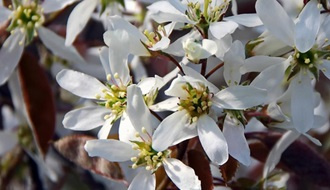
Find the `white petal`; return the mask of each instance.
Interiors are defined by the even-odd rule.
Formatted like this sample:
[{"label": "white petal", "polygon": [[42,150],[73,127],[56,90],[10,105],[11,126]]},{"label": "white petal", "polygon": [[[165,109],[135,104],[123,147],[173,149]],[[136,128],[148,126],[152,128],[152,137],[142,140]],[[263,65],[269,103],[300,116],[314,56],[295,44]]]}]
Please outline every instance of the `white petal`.
[{"label": "white petal", "polygon": [[218,126],[212,118],[205,114],[205,115],[199,117],[197,123],[197,129],[199,138],[204,150],[212,162],[217,163],[215,164],[221,165],[225,163],[228,159],[228,146],[225,138],[223,134]]},{"label": "white petal", "polygon": [[141,135],[143,135],[142,128],[143,127],[146,129],[150,136],[151,134],[152,136],[153,130],[159,123],[159,121],[155,119],[151,113],[146,105],[141,92],[140,88],[135,85],[130,85],[127,89],[127,106],[126,111],[129,118],[134,127],[140,134]]},{"label": "white petal", "polygon": [[106,119],[103,125],[98,133],[98,138],[101,139],[107,139],[112,127],[114,123],[116,118],[117,118],[116,114],[110,114],[110,118]]},{"label": "white petal", "polygon": [[[127,42],[123,42],[120,44],[112,44],[118,46],[117,48],[125,49],[130,53],[140,56],[148,56],[150,55],[149,51],[145,48],[141,42],[145,42],[148,41],[145,35],[144,35],[134,26],[123,18],[122,18],[118,16],[113,16],[108,18],[108,20],[110,28],[109,27],[110,31],[107,31],[104,35],[104,42],[110,47],[111,45],[110,46],[111,41],[115,40],[117,39],[111,39],[111,36],[108,36],[108,32],[114,32],[118,30],[121,31],[125,31],[128,33],[129,41]],[[124,44],[126,45],[121,45]]]},{"label": "white petal", "polygon": [[84,0],[78,4],[72,11],[68,19],[67,26],[66,36],[65,45],[66,45],[68,46],[72,44],[77,36],[83,29],[89,20],[92,14],[95,9],[98,2],[99,1],[93,0]]},{"label": "white petal", "polygon": [[90,130],[100,126],[104,124],[105,120],[104,121],[104,116],[110,113],[110,110],[99,106],[95,107],[86,107],[78,109],[73,110],[67,113],[63,119],[63,123],[64,127],[73,130],[79,130],[81,131]]},{"label": "white petal", "polygon": [[41,40],[46,47],[51,50],[53,54],[69,61],[79,64],[83,63],[87,64],[75,48],[74,46],[65,46],[65,40],[52,31],[44,27],[40,27],[38,30],[38,34]]},{"label": "white petal", "polygon": [[42,4],[43,9],[45,14],[46,14],[57,11],[61,10],[67,6],[73,3],[79,1],[77,0],[45,0]]},{"label": "white petal", "polygon": [[238,25],[237,23],[230,21],[226,21],[228,22],[217,22],[211,23],[209,29],[213,36],[217,38],[217,39],[221,39],[222,38],[228,34],[231,34],[237,29]]},{"label": "white petal", "polygon": [[254,27],[259,26],[263,24],[261,20],[260,19],[257,14],[241,14],[237,15],[228,17],[225,17],[224,20],[227,20],[232,21],[244,26],[249,27]]},{"label": "white petal", "polygon": [[168,47],[170,43],[170,39],[167,37],[162,37],[160,41],[159,41],[150,48],[149,49],[153,51],[157,51],[162,50],[168,48]]},{"label": "white petal", "polygon": [[197,134],[196,126],[192,124],[192,125],[188,124],[190,123],[190,117],[186,111],[178,111],[165,118],[160,124],[155,131],[152,138],[152,145],[153,149],[157,150],[158,151],[162,151],[166,149],[170,146],[177,144],[187,139],[189,139],[196,136]]},{"label": "white petal", "polygon": [[109,62],[112,74],[118,73],[119,78],[120,76],[121,82],[125,85],[130,81],[130,77],[128,65],[127,60],[129,53],[129,49],[125,46],[122,44],[129,44],[130,42],[129,34],[124,30],[117,30],[115,31],[107,31],[104,35],[104,39],[108,39],[109,45]]},{"label": "white petal", "polygon": [[137,156],[138,152],[137,150],[132,149],[132,145],[127,143],[116,140],[112,140],[100,139],[98,140],[91,140],[87,141],[84,147],[87,152],[88,152],[89,156],[93,157],[98,156],[96,157],[101,157],[113,162],[122,162],[130,160],[131,157]]},{"label": "white petal", "polygon": [[96,99],[96,95],[98,95],[102,97],[102,91],[103,89],[107,89],[108,88],[95,78],[86,74],[75,71],[65,69],[63,70],[57,74],[56,79],[60,86],[65,89],[78,96],[85,98],[92,99]]},{"label": "white petal", "polygon": [[217,39],[211,35],[209,33],[209,37],[216,42],[217,46],[217,51],[215,55],[216,55],[216,57],[222,60],[223,60],[224,55],[230,48],[232,44],[232,38],[230,34],[229,34],[225,36],[219,40],[220,39]]},{"label": "white petal", "polygon": [[[267,159],[264,166],[263,173],[263,179],[267,179],[268,174],[272,171],[279,162],[282,154],[300,135],[301,134],[294,131],[287,131],[274,146],[268,155]],[[265,181],[264,186],[268,184]]]},{"label": "white petal", "polygon": [[215,106],[226,109],[232,109],[236,110],[245,109],[262,104],[266,101],[267,92],[264,90],[250,86],[231,86],[219,92],[213,97],[212,101]]},{"label": "white petal", "polygon": [[142,170],[133,180],[130,185],[128,189],[129,190],[155,190],[156,186],[156,181],[155,174],[151,174],[151,172],[146,170]]},{"label": "white petal", "polygon": [[224,135],[228,145],[228,148],[229,154],[241,163],[247,166],[249,166],[251,162],[250,154],[250,150],[247,142],[244,135],[244,126],[238,120],[230,118],[230,117],[227,113],[227,115],[224,122],[223,129],[223,135]]},{"label": "white petal", "polygon": [[102,47],[99,53],[100,60],[104,69],[106,74],[109,75],[107,74],[113,75],[113,73],[111,72],[109,60],[109,50],[108,48],[104,46],[105,47]]},{"label": "white petal", "polygon": [[207,58],[212,55],[214,55],[217,51],[217,44],[212,40],[207,39],[203,39],[202,42],[202,46],[204,50],[208,53],[207,55],[203,55],[203,53],[202,51],[201,59],[206,58]]},{"label": "white petal", "polygon": [[172,181],[179,189],[188,190],[196,190],[201,189],[201,182],[196,175],[193,169],[188,166],[184,164],[179,160],[172,158],[168,158],[163,162],[164,164],[164,168],[168,177],[172,180]]},{"label": "white petal", "polygon": [[0,157],[4,155],[4,154],[12,149],[17,145],[18,141],[17,137],[14,132],[13,134],[11,131],[0,131]]},{"label": "white petal", "polygon": [[280,63],[275,64],[262,71],[251,83],[250,85],[259,88],[266,89],[267,91],[271,91],[271,90],[276,88],[282,81],[283,80],[285,71],[290,64],[291,59],[287,59],[287,60]]},{"label": "white petal", "polygon": [[180,75],[178,75],[178,77],[173,80],[169,88],[165,91],[165,95],[169,96],[173,96],[178,97],[185,98],[189,95],[188,94],[186,91],[182,90],[181,86],[187,83],[186,79]]},{"label": "white petal", "polygon": [[136,85],[141,89],[142,93],[142,94],[146,94],[150,93],[154,90],[155,90],[159,87],[157,86],[161,86],[164,85],[159,83],[162,83],[162,78],[157,76],[156,77],[152,77],[144,78]]},{"label": "white petal", "polygon": [[318,2],[315,0],[310,0],[306,5],[300,14],[298,18],[298,22],[296,23],[295,32],[295,43],[297,48],[300,52],[304,53],[311,49],[314,45],[320,26],[320,11],[318,8]]},{"label": "white petal", "polygon": [[261,72],[267,68],[275,64],[279,64],[284,61],[285,61],[285,58],[279,57],[260,56],[254,56],[245,60],[245,62],[241,68],[240,69],[241,73],[244,74],[250,72]]},{"label": "white petal", "polygon": [[10,16],[12,12],[8,9],[5,7],[0,5],[0,24],[1,24],[6,21],[9,20],[9,16]]},{"label": "white petal", "polygon": [[327,78],[330,79],[330,60],[321,60],[322,62],[323,63],[319,65],[319,67],[320,69]]},{"label": "white petal", "polygon": [[152,18],[158,23],[171,22],[193,23],[193,22],[189,20],[185,13],[186,7],[184,7],[179,1],[175,1],[171,0],[173,1],[159,1],[147,7],[152,14]]},{"label": "white petal", "polygon": [[322,143],[317,139],[306,133],[304,133],[302,134],[306,137],[312,142],[316,145],[318,146],[322,146]]},{"label": "white petal", "polygon": [[[193,69],[187,66],[183,65],[182,66],[182,67],[186,75],[190,77],[196,79],[194,80],[199,80],[203,82],[209,89],[211,92],[215,93],[219,91],[219,90],[214,84],[210,82],[203,76],[199,73]],[[186,81],[188,82],[192,81],[193,83],[193,81],[189,79],[191,81]]]},{"label": "white petal", "polygon": [[258,0],[256,3],[256,11],[261,20],[265,26],[270,32],[284,43],[293,47],[294,45],[294,24],[293,20],[289,17],[281,5],[275,0]]},{"label": "white petal", "polygon": [[178,110],[178,106],[179,100],[177,97],[172,97],[174,98],[169,98],[163,101],[156,104],[150,106],[149,108],[154,111],[156,112],[167,111],[176,111]]},{"label": "white petal", "polygon": [[312,101],[314,98],[313,86],[312,86],[310,77],[306,74],[302,74],[297,76],[296,76],[290,84],[291,89],[292,87],[291,106],[291,111],[293,123],[295,127],[298,131],[303,133],[306,132],[313,127],[314,119],[314,102]]},{"label": "white petal", "polygon": [[225,53],[224,58],[224,72],[223,74],[227,84],[230,86],[231,85],[238,85],[240,82],[241,78],[240,67],[243,65],[245,57],[245,52],[243,44],[239,41],[235,41],[232,45],[230,49]]},{"label": "white petal", "polygon": [[123,142],[129,143],[134,140],[135,141],[140,141],[141,139],[135,136],[136,132],[137,132],[134,127],[129,118],[126,112],[127,111],[124,111],[120,121],[119,132],[118,131],[119,136],[119,140]]},{"label": "white petal", "polygon": [[19,45],[20,42],[24,42],[24,35],[23,35],[18,31],[16,31],[16,32],[8,37],[4,43],[0,51],[0,61],[1,59],[0,66],[0,85],[4,84],[6,82],[13,72],[21,58],[24,48],[24,43],[21,45]]}]

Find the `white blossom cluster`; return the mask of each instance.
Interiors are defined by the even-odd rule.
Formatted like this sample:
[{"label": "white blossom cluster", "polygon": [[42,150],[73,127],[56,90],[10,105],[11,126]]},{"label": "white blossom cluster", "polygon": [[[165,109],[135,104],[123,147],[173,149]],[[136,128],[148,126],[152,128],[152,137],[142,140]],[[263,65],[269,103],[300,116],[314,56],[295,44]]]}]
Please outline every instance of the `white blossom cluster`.
[{"label": "white blossom cluster", "polygon": [[[47,0],[43,1],[21,0],[8,7],[0,4],[0,23],[10,22],[7,29],[10,33],[0,51],[0,84],[4,84],[12,74],[21,57],[24,48],[38,36],[41,41],[53,54],[76,65],[88,63],[72,45],[91,17],[101,20],[105,29],[103,37],[105,45],[97,48],[99,59],[105,73],[104,77],[94,75],[91,67],[85,74],[85,69],[64,69],[57,73],[56,79],[60,87],[81,98],[91,100],[88,106],[83,106],[66,113],[63,122],[65,128],[78,131],[87,131],[100,127],[97,135],[98,139],[87,141],[84,147],[91,157],[101,157],[113,162],[123,162],[130,161],[130,168],[139,170],[127,189],[156,189],[155,172],[163,167],[167,175],[179,189],[201,189],[201,182],[192,168],[188,166],[182,158],[176,159],[176,146],[186,140],[195,139],[201,146],[211,164],[218,166],[225,164],[230,156],[245,166],[249,166],[251,162],[250,150],[245,135],[250,121],[267,119],[266,127],[284,129],[287,133],[282,140],[282,149],[273,149],[265,166],[265,178],[279,161],[274,161],[299,135],[303,135],[318,145],[319,141],[308,134],[310,130],[324,126],[327,122],[327,117],[319,113],[318,109],[324,102],[315,88],[321,76],[330,79],[330,13],[316,0],[295,0],[291,2],[271,0],[257,0],[255,6],[256,14],[237,14],[236,1],[226,0],[168,0],[139,2],[126,0],[123,7],[121,1],[93,0]],[[45,17],[52,12],[58,11],[73,3],[77,3],[68,18],[65,39],[45,27]],[[172,64],[172,71],[163,76],[148,76],[142,65],[142,59],[152,59],[160,68],[164,60]],[[138,19],[122,13],[126,11],[139,12],[138,3],[147,4],[143,24],[138,27],[133,24]],[[109,138],[109,134],[118,131],[118,139]]]}]

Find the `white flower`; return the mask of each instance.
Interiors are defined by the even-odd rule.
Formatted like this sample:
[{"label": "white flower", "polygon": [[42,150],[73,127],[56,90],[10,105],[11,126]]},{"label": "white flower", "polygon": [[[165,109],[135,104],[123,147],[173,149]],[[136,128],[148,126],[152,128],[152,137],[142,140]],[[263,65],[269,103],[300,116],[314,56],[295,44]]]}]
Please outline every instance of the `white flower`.
[{"label": "white flower", "polygon": [[[198,135],[202,145],[206,153],[212,162],[220,165],[225,163],[228,158],[228,146],[224,136],[216,123],[219,109],[238,110],[243,110],[263,103],[265,98],[266,92],[263,90],[257,88],[246,86],[230,86],[227,88],[220,91],[211,83],[198,73],[189,67],[183,66],[185,72],[188,76],[178,76],[172,83],[168,90],[164,91],[166,95],[177,97],[179,99],[179,103],[176,101],[172,101],[171,108],[177,111],[163,120],[159,127],[155,131],[153,142],[153,146],[155,150],[161,150],[165,147],[176,144],[184,140],[189,139]],[[173,103],[177,103],[176,107]]]},{"label": "white flower", "polygon": [[258,26],[262,24],[256,14],[244,14],[227,17],[222,19],[222,18],[227,10],[231,0],[225,1],[219,0],[211,1],[205,0],[203,4],[199,1],[184,1],[182,2],[178,0],[173,0],[169,1],[160,1],[152,4],[148,8],[152,15],[152,16],[157,23],[172,22],[186,23],[191,26],[195,26],[207,36],[207,31],[203,31],[206,27],[212,35],[218,39],[223,38],[226,34],[231,34],[238,28],[239,24],[249,27],[253,27]]},{"label": "white flower", "polygon": [[86,150],[90,156],[99,156],[111,161],[118,162],[122,162],[131,160],[133,163],[131,167],[134,169],[141,167],[145,168],[132,181],[128,189],[138,189],[151,190],[155,189],[156,184],[155,173],[159,167],[164,166],[165,171],[169,177],[178,188],[183,189],[201,189],[201,185],[193,169],[185,165],[180,161],[170,157],[171,151],[167,147],[158,151],[153,149],[152,134],[154,128],[159,122],[153,118],[143,99],[141,90],[136,85],[132,85],[127,88],[128,94],[128,107],[131,108],[128,112],[129,118],[133,126],[130,125],[124,126],[128,132],[127,134],[128,138],[126,142],[114,140],[91,140],[86,142],[85,147]]},{"label": "white flower", "polygon": [[12,1],[16,2],[9,7],[13,10],[10,10],[5,7],[0,5],[0,23],[10,19],[11,23],[7,29],[11,34],[4,43],[0,51],[0,58],[1,62],[0,67],[0,85],[6,82],[19,62],[25,46],[28,45],[38,34],[43,44],[48,48],[56,55],[73,62],[80,63],[84,63],[84,61],[75,48],[71,46],[67,47],[64,44],[64,39],[60,37],[50,30],[49,30],[41,25],[45,22],[44,13],[49,13],[52,11],[57,11],[61,9],[71,2],[73,0],[68,0],[62,1],[54,6],[50,1],[53,0],[47,0],[41,4],[37,4],[33,1]]},{"label": "white flower", "polygon": [[[100,58],[107,77],[107,83],[103,84],[95,78],[79,72],[68,70],[63,70],[57,74],[56,78],[61,87],[71,92],[76,95],[84,98],[97,100],[99,106],[82,108],[74,110],[66,114],[63,123],[64,127],[74,130],[90,130],[99,126],[103,125],[98,134],[99,139],[106,139],[114,122],[121,117],[121,122],[120,127],[129,121],[126,114],[127,92],[127,87],[132,83],[127,61],[128,53],[128,49],[121,45],[122,43],[126,44],[130,39],[126,31],[118,30],[110,34],[112,35],[110,46],[101,48],[100,53]],[[143,93],[148,104],[152,104],[155,98],[157,90],[163,85],[160,77],[154,78],[147,78],[141,81],[139,84],[143,89]],[[120,131],[119,136],[123,135]]]},{"label": "white flower", "polygon": [[[268,94],[272,94],[274,89],[276,89],[284,79],[290,80],[290,88],[292,88],[291,99],[291,111],[293,123],[298,131],[304,133],[313,127],[314,119],[313,111],[314,105],[312,101],[315,96],[311,82],[314,78],[318,79],[320,69],[329,79],[329,72],[330,62],[327,58],[330,51],[323,49],[327,44],[326,37],[328,34],[328,27],[320,27],[320,12],[317,1],[312,0],[308,2],[300,14],[296,23],[290,18],[278,2],[273,0],[258,0],[256,6],[257,13],[270,33],[287,45],[294,49],[294,53],[286,60],[278,64],[272,64],[264,69],[254,80],[251,85],[268,90]],[[323,23],[326,26],[330,19],[326,19]]]}]

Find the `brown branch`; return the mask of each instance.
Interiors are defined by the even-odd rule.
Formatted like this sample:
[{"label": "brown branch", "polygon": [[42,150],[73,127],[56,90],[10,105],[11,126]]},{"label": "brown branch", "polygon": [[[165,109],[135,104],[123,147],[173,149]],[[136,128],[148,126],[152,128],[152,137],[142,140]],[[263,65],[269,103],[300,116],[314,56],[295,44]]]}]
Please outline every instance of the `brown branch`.
[{"label": "brown branch", "polygon": [[210,76],[224,65],[224,62],[223,62],[219,64],[213,68],[210,72],[205,75],[205,78],[211,77]]}]

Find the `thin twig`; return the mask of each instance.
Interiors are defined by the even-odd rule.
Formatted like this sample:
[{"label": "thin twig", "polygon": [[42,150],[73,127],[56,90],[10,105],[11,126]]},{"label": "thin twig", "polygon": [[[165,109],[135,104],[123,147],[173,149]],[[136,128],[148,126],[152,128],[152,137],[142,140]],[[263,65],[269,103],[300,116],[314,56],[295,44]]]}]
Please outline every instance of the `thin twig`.
[{"label": "thin twig", "polygon": [[163,121],[163,120],[157,113],[150,109],[149,109],[152,115],[154,115],[159,121]]},{"label": "thin twig", "polygon": [[219,64],[213,68],[210,72],[205,75],[205,78],[211,77],[210,76],[224,65],[224,62],[223,62]]},{"label": "thin twig", "polygon": [[201,73],[200,71],[201,75],[205,76],[207,64],[207,59],[202,59],[203,60],[200,60],[201,65],[202,63]]},{"label": "thin twig", "polygon": [[185,74],[180,64],[175,58],[170,55],[166,53],[162,52],[161,54],[166,57],[178,67],[183,74]]}]

